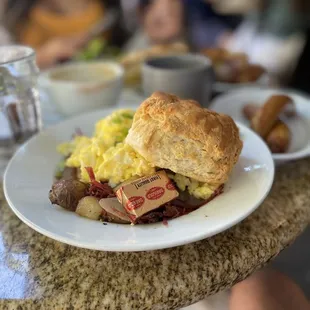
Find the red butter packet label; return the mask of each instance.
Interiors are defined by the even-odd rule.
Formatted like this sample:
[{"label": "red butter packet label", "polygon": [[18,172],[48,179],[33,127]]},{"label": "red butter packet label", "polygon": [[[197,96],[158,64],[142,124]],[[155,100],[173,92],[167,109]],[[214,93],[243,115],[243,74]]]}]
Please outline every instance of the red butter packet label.
[{"label": "red butter packet label", "polygon": [[117,200],[123,205],[125,209],[128,214],[138,218],[144,214],[149,212],[172,200],[176,198],[179,194],[174,185],[168,177],[164,171],[160,171],[153,175],[137,179],[131,182],[120,186],[116,192]]}]

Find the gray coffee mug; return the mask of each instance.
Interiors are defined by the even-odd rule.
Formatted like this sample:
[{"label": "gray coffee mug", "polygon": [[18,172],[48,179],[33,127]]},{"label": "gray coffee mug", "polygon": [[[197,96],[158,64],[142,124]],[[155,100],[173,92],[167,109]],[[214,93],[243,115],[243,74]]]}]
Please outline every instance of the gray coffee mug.
[{"label": "gray coffee mug", "polygon": [[145,95],[149,96],[156,91],[161,91],[174,94],[184,99],[194,99],[204,106],[208,106],[211,98],[212,86],[214,82],[214,74],[211,62],[207,57],[194,54],[187,54],[185,55],[167,56],[148,59],[143,65],[142,71],[143,81],[143,90]]}]

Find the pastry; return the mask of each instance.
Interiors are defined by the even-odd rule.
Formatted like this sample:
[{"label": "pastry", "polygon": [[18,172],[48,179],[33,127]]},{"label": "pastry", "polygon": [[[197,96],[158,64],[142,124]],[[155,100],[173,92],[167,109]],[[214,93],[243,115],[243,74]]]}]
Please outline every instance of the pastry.
[{"label": "pastry", "polygon": [[239,137],[239,130],[231,117],[202,108],[197,102],[190,100],[182,100],[176,96],[159,92],[157,92],[145,100],[136,112],[132,126],[126,139],[126,143],[130,145],[141,155],[148,161],[158,167],[168,169],[174,172],[194,179],[198,181],[210,184],[221,184],[226,182],[231,171],[238,159],[242,148],[242,142]]},{"label": "pastry", "polygon": [[279,115],[284,109],[287,105],[291,105],[293,103],[291,98],[285,95],[272,95],[267,101],[258,112],[252,119],[251,126],[258,134],[264,138],[267,136],[276,123]]}]

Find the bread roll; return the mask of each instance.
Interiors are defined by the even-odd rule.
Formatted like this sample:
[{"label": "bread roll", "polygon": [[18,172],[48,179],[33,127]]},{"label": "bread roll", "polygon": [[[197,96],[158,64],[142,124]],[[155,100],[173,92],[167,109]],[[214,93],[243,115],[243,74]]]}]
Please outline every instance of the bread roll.
[{"label": "bread roll", "polygon": [[251,122],[252,129],[254,129],[261,137],[265,138],[269,134],[271,130],[274,126],[277,121],[279,114],[289,105],[293,105],[293,100],[289,96],[283,95],[272,95],[266,102],[258,112],[256,113]]},{"label": "bread roll", "polygon": [[273,128],[266,138],[266,142],[270,149],[273,153],[285,153],[288,149],[290,144],[291,138],[291,133],[289,128],[285,123],[280,120],[278,120]]},{"label": "bread roll", "polygon": [[[291,138],[291,133],[289,127],[284,123],[278,119],[275,124],[267,135],[265,140],[270,149],[274,153],[282,153],[286,152],[289,146]],[[243,108],[243,114],[248,120],[252,120],[261,108],[257,105],[253,104],[246,104]],[[289,113],[287,117],[292,117],[293,109],[284,112],[284,114]]]},{"label": "bread roll", "polygon": [[165,55],[174,54],[183,54],[188,52],[189,50],[188,46],[180,42],[176,42],[174,43],[163,45],[155,45],[150,47],[146,49],[134,51],[125,55],[120,59],[120,63],[126,68],[127,68],[133,65],[141,64],[147,59],[151,57],[161,56]]},{"label": "bread roll", "polygon": [[242,148],[242,142],[239,136],[239,131],[233,120],[228,116],[221,114],[202,108],[196,101],[190,100],[182,100],[176,96],[160,92],[156,92],[141,104],[135,115],[133,123],[125,142],[130,145],[141,155],[147,160],[158,167],[168,169],[172,171],[205,183],[212,184],[221,184],[226,182],[231,171],[238,159]]},{"label": "bread roll", "polygon": [[215,63],[220,62],[224,61],[228,54],[228,51],[224,50],[226,49],[218,48],[206,48],[201,51],[201,53],[209,58],[213,64],[217,64]]}]

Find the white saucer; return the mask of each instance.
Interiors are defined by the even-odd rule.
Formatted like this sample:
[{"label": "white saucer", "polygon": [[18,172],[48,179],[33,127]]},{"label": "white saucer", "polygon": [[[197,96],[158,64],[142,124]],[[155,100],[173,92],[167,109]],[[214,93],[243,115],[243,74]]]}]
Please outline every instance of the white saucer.
[{"label": "white saucer", "polygon": [[270,76],[267,74],[263,74],[258,80],[254,82],[242,83],[228,83],[216,81],[215,82],[213,86],[213,90],[214,92],[219,94],[224,93],[230,91],[236,90],[247,87],[256,87],[254,86],[266,87],[271,84],[270,83]]},{"label": "white saucer", "polygon": [[69,139],[77,126],[89,135],[93,132],[95,121],[111,113],[111,109],[95,112],[67,120],[40,133],[19,149],[10,162],[7,168],[4,179],[4,192],[10,206],[19,218],[35,230],[53,239],[72,245],[85,248],[107,251],[136,251],[153,250],[172,247],[200,240],[209,237],[225,230],[241,221],[256,209],[267,195],[273,182],[274,174],[274,164],[269,150],[260,138],[254,133],[241,124],[240,128],[244,146],[240,159],[225,187],[224,193],[203,207],[185,216],[169,221],[168,227],[160,223],[134,226],[109,223],[105,225],[98,221],[92,221],[56,206],[52,206],[48,198],[48,193],[52,183],[54,170],[61,157],[56,151],[56,146],[60,143]]},{"label": "white saucer", "polygon": [[310,98],[304,95],[298,94],[294,91],[278,89],[265,89],[257,87],[250,87],[233,91],[220,95],[213,100],[209,108],[215,111],[229,115],[236,121],[249,127],[249,121],[243,116],[242,109],[245,104],[250,103],[261,105],[272,95],[277,94],[287,94],[292,98],[296,107],[297,115],[296,117],[283,119],[290,129],[292,133],[292,140],[288,152],[284,154],[272,154],[273,158],[277,163],[281,163],[292,160],[295,160],[310,156],[310,141],[309,137],[310,131]]}]

